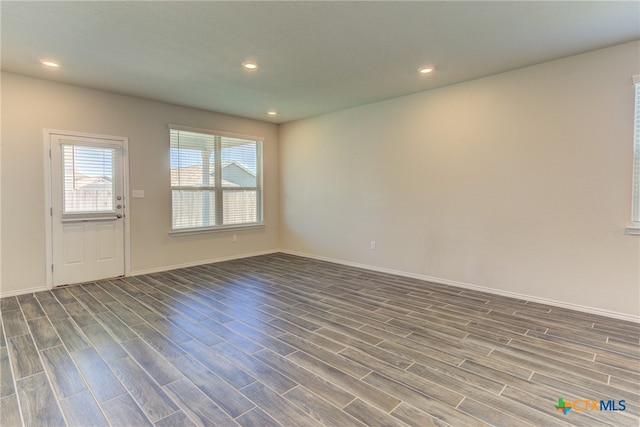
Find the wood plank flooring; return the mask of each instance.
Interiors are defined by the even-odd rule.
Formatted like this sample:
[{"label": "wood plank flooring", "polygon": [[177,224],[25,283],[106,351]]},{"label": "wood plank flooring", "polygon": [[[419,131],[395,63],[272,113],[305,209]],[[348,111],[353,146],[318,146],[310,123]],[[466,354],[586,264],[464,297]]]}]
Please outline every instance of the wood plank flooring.
[{"label": "wood plank flooring", "polygon": [[[640,324],[632,323],[504,297],[287,255],[274,254],[147,275],[82,284],[0,300],[0,425],[5,426],[323,426],[558,426],[581,425],[639,426],[640,422]],[[585,410],[585,402],[565,413],[555,408],[560,397],[566,402],[581,400],[614,400],[619,411]]]}]

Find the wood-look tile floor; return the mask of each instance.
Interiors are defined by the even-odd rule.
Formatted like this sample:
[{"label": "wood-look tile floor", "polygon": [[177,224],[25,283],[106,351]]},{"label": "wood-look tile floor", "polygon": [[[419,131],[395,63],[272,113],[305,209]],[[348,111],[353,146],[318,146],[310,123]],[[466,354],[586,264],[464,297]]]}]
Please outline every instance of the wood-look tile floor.
[{"label": "wood-look tile floor", "polygon": [[[478,292],[282,254],[274,254],[154,274],[71,286],[44,292],[1,299],[0,372],[0,424],[4,426],[180,426],[184,425],[241,426],[518,426],[593,425],[638,426],[640,419],[640,325],[593,315]],[[560,397],[569,403],[577,399],[615,400],[617,410],[624,399],[625,411],[570,410],[566,415],[555,407]]]}]

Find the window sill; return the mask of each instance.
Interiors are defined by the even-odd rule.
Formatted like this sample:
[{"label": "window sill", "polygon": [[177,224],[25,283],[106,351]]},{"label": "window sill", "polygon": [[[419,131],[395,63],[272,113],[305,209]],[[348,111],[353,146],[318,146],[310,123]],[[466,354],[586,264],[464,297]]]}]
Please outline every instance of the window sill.
[{"label": "window sill", "polygon": [[630,235],[636,236],[640,236],[640,224],[635,225],[629,226],[625,228],[625,234]]},{"label": "window sill", "polygon": [[253,223],[248,225],[235,225],[221,226],[213,228],[196,228],[180,230],[173,230],[168,234],[171,236],[178,236],[198,234],[213,233],[237,230],[260,229],[266,228],[264,223]]}]

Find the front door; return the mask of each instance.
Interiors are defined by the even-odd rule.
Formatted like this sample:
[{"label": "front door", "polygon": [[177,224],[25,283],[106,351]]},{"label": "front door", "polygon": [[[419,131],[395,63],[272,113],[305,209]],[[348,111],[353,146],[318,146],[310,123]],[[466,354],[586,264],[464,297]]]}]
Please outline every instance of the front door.
[{"label": "front door", "polygon": [[53,286],[90,281],[121,276],[125,274],[124,251],[124,171],[125,139],[108,138],[50,133],[51,174],[51,201],[52,279]]}]

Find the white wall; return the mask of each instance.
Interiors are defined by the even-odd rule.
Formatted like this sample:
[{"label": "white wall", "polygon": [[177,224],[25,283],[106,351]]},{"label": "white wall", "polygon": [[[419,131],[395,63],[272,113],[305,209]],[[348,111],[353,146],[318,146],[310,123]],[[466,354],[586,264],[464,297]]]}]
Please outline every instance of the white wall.
[{"label": "white wall", "polygon": [[[452,86],[283,125],[280,129],[281,245],[285,250],[472,285],[632,316],[640,316],[640,238],[624,235],[624,227],[631,222],[631,192],[633,93],[631,76],[640,72],[640,42],[635,42]],[[368,249],[371,239],[378,243],[375,251]]]},{"label": "white wall", "polygon": [[[5,295],[45,286],[45,177],[43,128],[129,137],[130,189],[145,189],[145,199],[130,200],[131,242],[131,271],[144,271],[277,249],[279,245],[278,162],[277,125],[261,122],[51,82],[7,73],[2,73],[2,124],[1,189],[2,276],[0,292]],[[265,229],[225,232],[173,237],[169,235],[171,215],[168,134],[168,123],[264,137]],[[232,234],[238,234],[238,243],[232,243]]]}]

